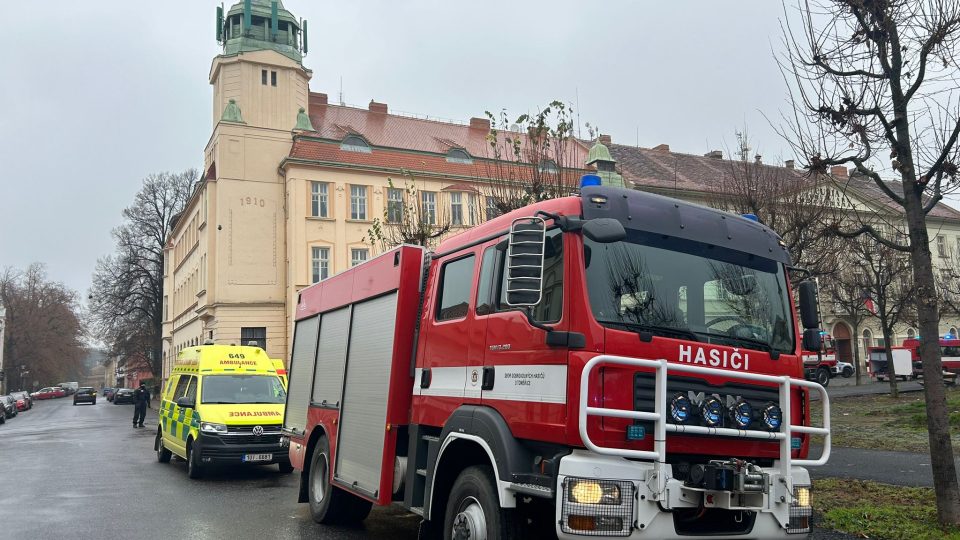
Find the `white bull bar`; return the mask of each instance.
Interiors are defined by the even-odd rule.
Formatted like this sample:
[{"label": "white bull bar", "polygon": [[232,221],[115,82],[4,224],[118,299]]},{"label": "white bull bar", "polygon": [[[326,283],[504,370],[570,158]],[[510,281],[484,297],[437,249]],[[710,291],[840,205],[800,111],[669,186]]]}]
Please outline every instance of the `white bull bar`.
[{"label": "white bull bar", "polygon": [[[778,440],[780,445],[779,471],[782,478],[789,478],[792,466],[818,466],[826,464],[830,456],[831,446],[829,397],[824,387],[814,382],[783,376],[776,376],[739,372],[722,369],[671,363],[663,359],[657,360],[641,359],[608,355],[601,355],[591,359],[584,367],[580,383],[579,428],[581,438],[586,448],[599,454],[654,461],[658,493],[662,493],[666,482],[663,467],[666,461],[666,432],[757,439]],[[725,378],[779,384],[779,405],[783,416],[780,431],[774,432],[671,424],[665,421],[667,412],[667,377],[670,372],[690,373],[703,375],[720,376]],[[589,382],[592,372],[600,365],[617,365],[621,367],[655,368],[655,412],[650,412],[589,406]],[[588,416],[604,416],[654,422],[654,450],[647,451],[599,446],[590,439],[587,427]],[[808,387],[819,392],[823,406],[823,428],[792,424],[790,392],[792,386]],[[794,433],[802,433],[825,436],[822,452],[819,459],[791,459],[791,440]]]}]

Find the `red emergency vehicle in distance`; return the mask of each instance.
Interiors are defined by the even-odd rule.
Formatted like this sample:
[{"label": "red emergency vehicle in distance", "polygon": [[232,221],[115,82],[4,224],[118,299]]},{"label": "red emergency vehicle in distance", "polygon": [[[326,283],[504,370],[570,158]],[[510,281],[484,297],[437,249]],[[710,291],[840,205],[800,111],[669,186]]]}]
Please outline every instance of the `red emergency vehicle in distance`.
[{"label": "red emergency vehicle in distance", "polygon": [[[301,472],[299,502],[309,503],[312,517],[322,524],[364,520],[372,505],[397,504],[422,516],[424,535],[475,540],[530,537],[546,529],[565,539],[589,536],[647,538],[793,538],[810,532],[811,481],[805,466],[825,464],[830,452],[829,399],[822,386],[802,379],[801,341],[814,351],[820,347],[814,283],[802,282],[798,294],[804,330],[801,337],[789,283],[790,259],[782,242],[769,228],[743,217],[640,191],[595,186],[582,188],[581,195],[541,202],[494,219],[444,241],[435,253],[404,245],[301,291],[296,311],[284,429],[291,462]],[[809,392],[820,392],[824,410],[823,427],[810,426]],[[825,436],[820,458],[808,459],[809,436]]]},{"label": "red emergency vehicle in distance", "polygon": [[[960,339],[950,333],[939,339],[941,354],[942,366],[944,371],[955,374],[960,374]],[[919,347],[920,343],[918,338],[908,338],[903,341],[903,347],[908,348],[911,350],[914,369],[918,374],[922,374],[922,362],[919,351]]]},{"label": "red emergency vehicle in distance", "polygon": [[825,332],[821,332],[821,348],[819,352],[803,350],[802,355],[804,367],[804,375],[807,380],[815,381],[824,386],[828,385],[832,377],[838,374],[837,367],[838,362],[833,340],[831,336]]}]

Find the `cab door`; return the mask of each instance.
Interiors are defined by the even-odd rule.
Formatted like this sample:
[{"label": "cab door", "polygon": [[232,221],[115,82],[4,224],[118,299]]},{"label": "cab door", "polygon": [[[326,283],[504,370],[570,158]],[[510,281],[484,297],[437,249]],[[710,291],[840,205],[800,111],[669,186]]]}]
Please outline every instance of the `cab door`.
[{"label": "cab door", "polygon": [[[493,247],[497,256],[484,257],[484,264],[495,260],[495,284],[491,288],[491,313],[487,316],[482,403],[497,410],[510,425],[515,437],[563,441],[565,436],[567,389],[567,348],[546,345],[547,331],[532,325],[524,311],[506,304],[506,241]],[[564,236],[558,228],[547,231],[545,240],[542,301],[531,310],[534,321],[557,331],[566,331],[569,325],[565,312],[565,299],[566,268],[564,262]]]}]

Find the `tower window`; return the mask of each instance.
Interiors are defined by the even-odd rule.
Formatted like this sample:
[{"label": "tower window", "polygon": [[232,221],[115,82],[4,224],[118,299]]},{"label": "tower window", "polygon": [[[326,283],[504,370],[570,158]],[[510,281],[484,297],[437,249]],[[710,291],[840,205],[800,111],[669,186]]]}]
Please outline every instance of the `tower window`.
[{"label": "tower window", "polygon": [[277,87],[277,72],[275,71],[271,71],[271,86]]},{"label": "tower window", "polygon": [[266,85],[267,83],[267,70],[263,69],[265,70],[261,70],[261,81],[262,85]]}]

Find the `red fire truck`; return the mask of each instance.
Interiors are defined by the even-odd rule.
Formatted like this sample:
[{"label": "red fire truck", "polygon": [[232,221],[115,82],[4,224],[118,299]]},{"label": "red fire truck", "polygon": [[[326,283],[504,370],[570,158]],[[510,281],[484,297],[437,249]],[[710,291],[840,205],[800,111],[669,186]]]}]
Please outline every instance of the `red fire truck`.
[{"label": "red fire truck", "polygon": [[[941,354],[942,366],[944,371],[955,375],[960,374],[960,340],[950,334],[948,334],[939,339]],[[916,338],[908,338],[903,341],[903,347],[911,350],[912,360],[914,371],[918,374],[922,374],[922,363],[919,351],[920,340]]]},{"label": "red fire truck", "polygon": [[824,386],[828,385],[832,377],[839,374],[837,370],[838,361],[832,337],[825,332],[821,332],[821,347],[819,352],[803,350],[802,354],[805,379],[815,381]]},{"label": "red fire truck", "polygon": [[[421,516],[423,536],[474,540],[539,537],[545,532],[564,538],[592,536],[651,538],[793,538],[811,531],[811,480],[805,467],[825,464],[830,452],[829,399],[822,386],[803,379],[800,334],[789,284],[790,259],[781,240],[768,228],[747,218],[648,193],[592,185],[576,196],[541,202],[497,218],[444,241],[435,252],[404,245],[301,291],[296,312],[283,440],[300,475],[299,498],[319,523],[349,523],[365,519],[372,505],[398,505]],[[804,343],[813,351],[820,347],[814,283],[802,282],[798,292]],[[811,426],[810,392],[819,392],[825,409],[822,427]],[[825,437],[820,458],[807,457],[812,434]]]}]

